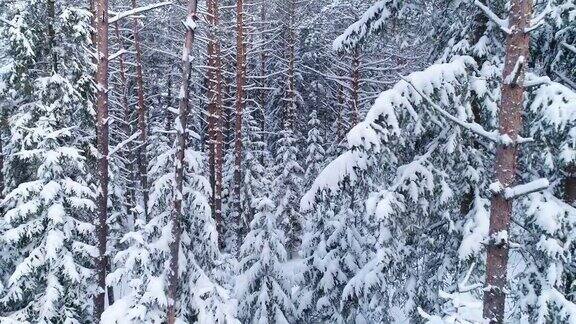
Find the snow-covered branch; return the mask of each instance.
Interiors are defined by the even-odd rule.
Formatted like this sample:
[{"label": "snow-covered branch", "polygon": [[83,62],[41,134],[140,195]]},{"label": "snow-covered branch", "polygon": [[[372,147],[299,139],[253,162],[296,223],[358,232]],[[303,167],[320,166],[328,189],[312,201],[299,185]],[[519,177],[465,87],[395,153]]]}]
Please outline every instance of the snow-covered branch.
[{"label": "snow-covered branch", "polygon": [[114,16],[109,19],[109,24],[115,23],[117,21],[121,19],[135,15],[144,12],[172,4],[172,1],[168,1],[159,3],[136,8],[115,14]]},{"label": "snow-covered branch", "polygon": [[129,51],[125,49],[122,49],[117,52],[112,54],[108,57],[108,60],[111,61],[115,59],[124,54],[130,53]]},{"label": "snow-covered branch", "polygon": [[572,45],[570,45],[565,42],[563,42],[562,45],[563,46],[570,51],[575,54],[576,54],[576,47]]},{"label": "snow-covered branch", "polygon": [[5,19],[0,17],[0,22],[2,22],[14,28],[17,28],[14,24],[9,21]]},{"label": "snow-covered branch", "polygon": [[496,143],[502,143],[502,139],[500,137],[498,132],[494,131],[489,131],[485,130],[482,126],[476,123],[472,123],[463,121],[455,117],[449,113],[441,107],[435,103],[427,96],[419,90],[404,76],[400,75],[400,78],[406,82],[431,106],[437,111],[445,118],[454,123],[476,134]]},{"label": "snow-covered branch", "polygon": [[347,50],[355,47],[369,35],[382,28],[384,25],[392,15],[394,10],[397,10],[398,5],[396,1],[388,0],[380,0],[367,9],[360,19],[351,25],[340,35],[333,41],[333,49],[336,51]]},{"label": "snow-covered branch", "polygon": [[491,184],[489,188],[492,193],[497,194],[502,194],[508,200],[512,200],[522,196],[541,191],[546,189],[550,186],[549,179],[543,178],[541,179],[535,180],[525,184],[515,186],[510,188],[506,188],[498,181]]},{"label": "snow-covered branch", "polygon": [[505,77],[504,82],[505,84],[510,85],[516,85],[522,70],[525,63],[525,58],[524,56],[520,56],[517,60],[513,69],[510,74]]},{"label": "snow-covered branch", "polygon": [[550,185],[548,179],[543,178],[525,184],[516,186],[511,188],[504,189],[504,197],[509,200],[510,200],[532,193],[541,191],[547,189]]},{"label": "snow-covered branch", "polygon": [[499,28],[507,34],[511,34],[511,31],[508,24],[508,21],[500,18],[489,8],[478,0],[474,0],[474,5],[481,9],[490,20],[497,24]]},{"label": "snow-covered branch", "polygon": [[544,10],[538,15],[532,19],[530,23],[530,27],[528,27],[524,30],[527,34],[528,33],[538,28],[543,25],[544,20],[552,11],[551,1],[548,1],[548,2]]},{"label": "snow-covered branch", "polygon": [[140,135],[140,131],[138,131],[125,140],[119,143],[109,151],[109,156],[111,156],[117,152],[129,143],[135,140]]}]

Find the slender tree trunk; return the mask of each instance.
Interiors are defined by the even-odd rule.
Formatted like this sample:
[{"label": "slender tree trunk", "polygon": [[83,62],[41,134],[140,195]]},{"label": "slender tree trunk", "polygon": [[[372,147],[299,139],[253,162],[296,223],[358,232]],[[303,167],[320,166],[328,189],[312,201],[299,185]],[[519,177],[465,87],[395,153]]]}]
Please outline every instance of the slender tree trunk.
[{"label": "slender tree trunk", "polygon": [[566,203],[574,207],[576,202],[576,164],[572,164],[567,166],[565,170],[566,175],[564,182],[564,198]]},{"label": "slender tree trunk", "polygon": [[337,140],[339,141],[344,138],[344,127],[343,112],[345,105],[345,96],[344,89],[343,85],[339,83],[338,85],[337,96],[338,105],[337,114]]},{"label": "slender tree trunk", "polygon": [[99,291],[95,299],[95,317],[98,322],[104,309],[105,303],[107,259],[107,250],[106,252],[108,234],[107,215],[108,181],[109,183],[108,165],[109,143],[108,104],[108,57],[109,53],[108,46],[108,0],[98,0],[95,4],[95,20],[97,36],[97,71],[96,75],[97,93],[96,105],[97,107],[97,114],[96,118],[97,124],[98,171],[99,185],[99,190],[97,200],[98,219],[97,222],[97,235],[99,255],[96,261],[97,278]]},{"label": "slender tree trunk", "polygon": [[49,0],[47,4],[48,4],[48,15],[49,19],[48,28],[49,48],[49,52],[52,56],[52,68],[54,73],[58,73],[58,66],[57,53],[54,49],[55,41],[55,26],[54,28],[55,20],[55,4],[56,0]]},{"label": "slender tree trunk", "polygon": [[240,232],[244,233],[244,225],[241,207],[241,198],[242,176],[241,169],[242,165],[242,128],[243,112],[245,104],[244,99],[244,90],[246,74],[246,59],[244,37],[244,4],[243,0],[237,0],[236,3],[236,97],[235,106],[236,110],[235,115],[235,166],[234,170],[235,186],[236,211],[238,214]]},{"label": "slender tree trunk", "polygon": [[182,76],[179,103],[178,124],[176,128],[177,136],[177,147],[175,169],[175,179],[173,208],[171,221],[172,223],[172,234],[173,240],[170,244],[170,272],[168,280],[168,297],[167,324],[174,324],[176,320],[176,314],[175,303],[179,285],[178,270],[179,252],[181,237],[181,228],[180,221],[183,216],[182,205],[182,197],[184,173],[185,155],[185,151],[187,147],[187,119],[189,111],[189,87],[191,71],[191,62],[190,62],[192,47],[195,36],[195,28],[197,5],[197,0],[190,0],[188,4],[186,23],[186,31],[182,59]]},{"label": "slender tree trunk", "polygon": [[[260,53],[260,86],[261,88],[259,93],[260,97],[259,99],[260,103],[261,123],[261,131],[264,132],[266,131],[266,112],[265,114],[266,106],[266,94],[267,90],[264,89],[266,84],[266,78],[265,80],[266,72],[266,64],[267,60],[266,51],[263,47]],[[260,20],[263,25],[266,20],[267,8],[267,3],[264,2],[261,6]],[[262,44],[264,44],[266,40],[265,34],[262,34]],[[262,164],[264,157],[262,154]]]},{"label": "slender tree trunk", "polygon": [[168,75],[167,86],[167,95],[165,104],[167,109],[164,111],[165,117],[164,115],[165,121],[165,130],[169,131],[168,130],[172,129],[172,112],[168,109],[172,107],[173,100],[172,93],[172,78],[171,74]]},{"label": "slender tree trunk", "polygon": [[[571,164],[565,168],[564,189],[564,200],[569,206],[576,207],[576,164]],[[568,271],[564,271],[565,275],[563,285],[565,293],[569,300],[574,301],[574,297],[572,295],[572,284],[575,278],[573,269],[568,269]]]},{"label": "slender tree trunk", "polygon": [[219,235],[220,245],[222,245],[223,232],[222,227],[222,180],[223,158],[223,135],[222,90],[222,69],[221,48],[217,33],[219,22],[219,7],[218,0],[207,0],[208,8],[208,18],[211,28],[211,36],[209,42],[209,60],[211,73],[209,82],[210,86],[209,123],[210,147],[211,158],[210,158],[212,173],[211,177],[213,190],[213,195],[212,199],[213,207],[213,213]]},{"label": "slender tree trunk", "polygon": [[[128,84],[126,75],[125,58],[124,53],[118,56],[119,62],[119,68],[121,95],[121,103],[123,111],[123,129],[124,133],[127,138],[132,135],[132,129],[131,124],[132,116],[128,99]],[[127,183],[126,208],[127,215],[134,217],[133,210],[135,202],[134,173],[132,159],[132,155],[130,152],[130,146],[128,146],[126,150],[125,160],[128,161],[126,166],[129,178]],[[121,51],[123,48],[123,44],[119,28],[118,20],[114,23],[115,29],[115,35]]]},{"label": "slender tree trunk", "polygon": [[[140,44],[139,25],[139,20],[135,17],[133,28],[134,44],[136,55],[136,78],[137,86],[138,108],[138,128],[139,132],[138,165],[139,179],[142,192],[144,219],[147,220],[148,216],[147,207],[148,209],[149,192],[147,174],[147,167],[148,163],[147,156],[147,112],[144,100],[144,91],[142,67],[142,53]],[[136,0],[132,0],[132,7],[137,8]]]},{"label": "slender tree trunk", "polygon": [[[4,176],[4,153],[3,149],[4,145],[4,140],[3,136],[5,124],[4,123],[4,116],[0,115],[0,200],[3,200],[4,198],[5,181]],[[0,208],[0,212],[3,212],[3,208],[1,206]]]},{"label": "slender tree trunk", "polygon": [[[532,2],[528,0],[512,0],[509,20],[512,33],[507,37],[506,56],[503,80],[509,79],[510,75],[517,71],[517,82],[504,82],[502,89],[502,99],[499,115],[501,135],[507,134],[511,139],[517,139],[522,126],[522,114],[524,94],[523,82],[524,78],[526,63],[522,64],[516,68],[518,60],[522,57],[527,61],[529,53],[529,34],[523,31],[528,27],[532,9]],[[484,317],[494,323],[500,323],[504,322],[507,275],[507,267],[509,248],[508,242],[493,242],[487,246],[487,275],[486,282],[487,288],[484,295]],[[518,151],[516,145],[510,146],[501,146],[497,149],[495,168],[498,181],[506,188],[514,185],[516,176]],[[512,201],[505,199],[503,195],[499,194],[492,197],[491,207],[490,226],[489,233],[491,237],[499,233],[508,232],[512,210]]]},{"label": "slender tree trunk", "polygon": [[351,95],[352,99],[351,124],[352,127],[359,122],[359,105],[360,77],[361,77],[360,72],[360,54],[358,49],[355,49],[353,53],[352,60],[351,83],[352,94]]},{"label": "slender tree trunk", "polygon": [[[290,16],[291,23],[289,27],[289,37],[287,46],[288,48],[288,64],[287,86],[287,102],[285,114],[284,119],[285,117],[284,125],[285,129],[294,130],[295,124],[296,105],[295,62],[295,37],[292,23],[294,11],[291,9],[291,18]],[[292,5],[293,8],[293,2]]]}]

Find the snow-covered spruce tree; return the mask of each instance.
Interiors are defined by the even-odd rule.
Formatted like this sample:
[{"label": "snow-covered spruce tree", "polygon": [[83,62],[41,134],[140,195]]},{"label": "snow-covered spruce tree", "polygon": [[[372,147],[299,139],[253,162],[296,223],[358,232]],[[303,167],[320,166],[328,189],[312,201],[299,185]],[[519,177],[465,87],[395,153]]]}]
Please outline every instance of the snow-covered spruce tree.
[{"label": "snow-covered spruce tree", "polygon": [[[367,202],[368,214],[373,216],[379,227],[378,253],[350,282],[344,290],[343,303],[353,302],[370,311],[371,320],[378,322],[402,318],[417,318],[416,307],[438,314],[446,320],[480,321],[482,316],[482,290],[485,266],[482,257],[484,245],[493,242],[488,239],[488,198],[492,195],[487,186],[494,181],[490,167],[496,147],[506,141],[498,132],[485,130],[495,128],[502,83],[503,41],[507,26],[499,20],[489,21],[495,16],[479,1],[474,5],[459,3],[453,15],[443,18],[435,17],[435,26],[442,27],[448,39],[440,43],[438,63],[423,71],[412,74],[379,96],[363,122],[356,126],[348,135],[349,150],[341,155],[322,172],[302,201],[305,211],[318,193],[341,192],[342,185],[364,176],[376,179],[369,171],[369,155],[387,155],[384,181]],[[531,321],[566,320],[573,316],[573,304],[564,297],[566,284],[563,269],[570,269],[571,252],[570,241],[573,208],[549,195],[561,189],[549,175],[553,186],[546,191],[526,196],[517,202],[518,217],[525,209],[530,218],[514,217],[509,242],[527,242],[513,247],[510,261],[520,267],[518,273],[509,273],[511,289],[509,314],[515,319],[527,319]],[[567,149],[554,151],[572,152],[568,143],[551,139],[570,134],[573,128],[573,113],[560,113],[546,128],[546,137],[538,136],[532,127],[556,113],[569,111],[573,101],[571,91],[547,79],[526,77],[526,104],[535,112],[541,112],[540,117],[529,117],[527,123],[536,143],[520,146],[522,159],[521,180],[527,182],[546,174],[534,174],[527,170],[538,170],[541,159],[534,157],[558,144]],[[336,47],[354,47],[369,34],[371,23],[395,11],[377,9],[391,1],[380,1],[335,42]],[[532,24],[541,22],[538,18],[557,11],[548,9],[539,5]],[[552,228],[534,221],[544,216],[560,222]],[[554,6],[552,1],[550,9],[570,8],[570,4]],[[551,129],[558,129],[558,135],[550,136]],[[533,145],[541,144],[547,149],[535,149]]]},{"label": "snow-covered spruce tree", "polygon": [[[175,151],[166,141],[159,141],[153,145],[163,145],[164,153],[156,156],[150,161],[151,167],[149,173],[152,182],[149,205],[150,218],[148,222],[137,220],[134,231],[126,234],[121,242],[127,245],[126,249],[117,253],[114,259],[117,269],[108,276],[107,280],[112,286],[127,281],[129,288],[125,295],[119,298],[103,315],[104,320],[111,323],[122,323],[127,320],[149,323],[161,323],[165,321],[168,298],[166,291],[169,268],[171,232],[171,217],[173,198]],[[215,224],[212,218],[209,204],[210,186],[206,178],[202,176],[205,159],[201,153],[188,149],[185,156],[185,172],[183,190],[183,210],[186,217],[181,220],[182,234],[181,238],[179,276],[182,282],[176,303],[179,320],[186,322],[210,322],[221,323],[234,322],[235,307],[229,293],[214,280],[212,271],[220,260]]]},{"label": "snow-covered spruce tree", "polygon": [[[54,1],[27,1],[14,4],[11,19],[2,33],[7,36],[8,52],[13,63],[5,78],[10,88],[8,95],[19,104],[11,111],[9,120],[11,132],[5,170],[10,182],[2,203],[4,210],[4,227],[0,235],[0,240],[10,248],[13,259],[11,273],[0,301],[6,320],[44,322],[86,322],[91,320],[91,299],[93,292],[91,263],[97,252],[92,245],[94,226],[87,221],[95,208],[93,201],[94,194],[89,185],[85,154],[79,147],[81,116],[85,116],[91,94],[89,56],[85,49],[89,44],[89,14],[82,10],[57,5]],[[66,61],[62,58],[66,52]]]},{"label": "snow-covered spruce tree", "polygon": [[276,166],[274,168],[276,176],[273,182],[274,192],[274,200],[277,206],[275,211],[282,227],[286,234],[286,248],[291,254],[296,252],[300,243],[303,223],[302,216],[298,208],[298,200],[300,196],[302,188],[302,175],[304,171],[298,161],[298,150],[297,141],[292,130],[285,129],[280,132],[280,137],[276,143],[275,162]]},{"label": "snow-covered spruce tree", "polygon": [[256,214],[255,207],[256,201],[264,194],[263,189],[263,184],[266,171],[262,163],[265,152],[267,148],[266,143],[263,141],[261,128],[253,115],[255,111],[246,111],[243,116],[244,120],[243,151],[244,156],[242,169],[243,185],[241,189],[241,209],[243,218],[240,221],[240,238],[242,242],[250,228],[250,224],[252,220],[252,216]]},{"label": "snow-covered spruce tree", "polygon": [[340,302],[343,289],[349,281],[362,267],[368,260],[367,253],[368,249],[362,229],[365,228],[360,219],[362,215],[345,206],[336,207],[333,203],[319,208],[307,218],[300,255],[304,260],[304,270],[297,278],[300,285],[297,293],[298,313],[302,320],[310,320],[314,322],[329,322],[334,323],[357,322],[366,317],[352,304],[342,307]]},{"label": "snow-covered spruce tree", "polygon": [[296,310],[291,298],[292,280],[291,275],[285,265],[288,255],[285,245],[286,238],[280,224],[274,203],[268,196],[270,192],[270,184],[268,180],[262,180],[262,196],[255,200],[253,208],[256,212],[250,224],[250,230],[245,239],[240,252],[240,274],[236,280],[236,296],[239,302],[239,317],[243,323],[293,323],[296,318]]},{"label": "snow-covered spruce tree", "polygon": [[[302,320],[341,323],[348,319],[353,321],[360,318],[348,317],[351,313],[356,313],[353,308],[340,309],[340,298],[343,288],[348,282],[367,261],[367,253],[369,249],[366,243],[364,234],[367,228],[362,218],[363,214],[351,209],[362,210],[361,206],[355,206],[347,195],[341,195],[342,199],[347,200],[348,204],[341,202],[337,204],[331,203],[320,204],[316,209],[307,214],[300,251],[304,264],[303,272],[298,274],[297,279],[299,288],[296,299],[298,303],[298,314]],[[309,123],[311,128],[308,134],[308,154],[306,161],[308,166],[305,179],[313,180],[322,168],[324,150],[320,144],[322,140],[318,131],[319,121],[316,117],[316,112],[312,111]]]},{"label": "snow-covered spruce tree", "polygon": [[320,121],[318,118],[316,110],[313,110],[310,115],[308,123],[309,129],[306,141],[307,146],[306,151],[306,158],[305,160],[306,170],[304,174],[304,179],[310,186],[315,176],[317,176],[322,169],[325,159],[325,151],[323,146],[324,142],[323,138],[321,134]]}]

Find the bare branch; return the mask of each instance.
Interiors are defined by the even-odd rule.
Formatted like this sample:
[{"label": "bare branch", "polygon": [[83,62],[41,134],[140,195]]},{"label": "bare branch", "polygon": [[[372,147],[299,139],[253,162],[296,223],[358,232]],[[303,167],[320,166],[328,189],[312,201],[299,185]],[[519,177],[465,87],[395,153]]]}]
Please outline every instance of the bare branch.
[{"label": "bare branch", "polygon": [[128,17],[133,16],[140,13],[172,4],[172,1],[165,1],[167,2],[163,2],[146,6],[136,8],[115,14],[114,16],[109,19],[108,23],[110,24],[114,23],[119,20]]}]

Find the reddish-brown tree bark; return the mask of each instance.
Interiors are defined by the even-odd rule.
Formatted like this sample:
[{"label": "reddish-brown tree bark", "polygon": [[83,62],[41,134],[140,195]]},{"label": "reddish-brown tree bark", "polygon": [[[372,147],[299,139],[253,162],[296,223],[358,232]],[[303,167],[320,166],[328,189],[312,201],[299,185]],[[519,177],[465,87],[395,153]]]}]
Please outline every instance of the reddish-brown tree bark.
[{"label": "reddish-brown tree bark", "polygon": [[94,20],[96,28],[97,62],[96,82],[97,86],[97,92],[96,105],[97,109],[96,124],[97,129],[98,169],[99,190],[97,200],[97,213],[98,217],[96,226],[99,255],[96,260],[96,265],[97,279],[99,290],[95,298],[95,316],[98,321],[104,310],[105,302],[107,259],[106,251],[108,234],[107,213],[108,184],[109,180],[108,165],[109,143],[108,102],[108,57],[109,53],[108,44],[108,0],[98,0],[94,5]]},{"label": "reddish-brown tree bark", "polygon": [[207,0],[208,14],[207,19],[211,29],[210,38],[208,46],[209,64],[209,95],[210,99],[209,108],[209,121],[208,125],[210,154],[210,162],[212,189],[212,203],[213,213],[220,239],[220,245],[222,245],[222,197],[223,141],[222,94],[222,64],[220,43],[217,34],[217,30],[219,27],[219,7],[218,0]]},{"label": "reddish-brown tree bark", "polygon": [[[262,49],[260,53],[260,86],[261,88],[259,93],[260,97],[261,121],[261,130],[264,131],[266,130],[266,120],[265,116],[266,102],[266,91],[265,87],[266,83],[266,65],[267,59],[266,50]],[[268,4],[264,3],[261,6],[260,18],[262,23],[266,22],[267,13],[266,9]],[[263,33],[262,37],[265,41],[266,37]]]},{"label": "reddish-brown tree bark", "polygon": [[[522,114],[524,94],[523,82],[526,64],[516,65],[521,58],[528,61],[530,36],[525,31],[529,24],[533,3],[529,0],[512,0],[509,20],[509,24],[512,31],[507,37],[506,58],[503,76],[503,80],[510,79],[511,74],[517,74],[516,82],[504,82],[502,88],[502,97],[499,115],[500,133],[508,135],[512,139],[517,139],[522,126]],[[484,294],[484,317],[492,323],[503,323],[504,319],[506,294],[505,290],[507,279],[507,266],[509,250],[509,242],[495,242],[491,241],[487,248],[487,265],[486,290]],[[506,146],[500,146],[497,151],[496,156],[495,170],[498,181],[505,187],[513,186],[515,182],[517,166],[517,144]],[[501,194],[497,194],[492,197],[489,235],[493,236],[503,232],[508,232],[512,211],[512,201],[507,199]]]},{"label": "reddish-brown tree bark", "polygon": [[167,324],[175,324],[176,316],[175,302],[179,285],[178,270],[179,252],[181,237],[181,231],[180,220],[183,216],[182,205],[182,197],[184,174],[185,152],[187,145],[187,135],[186,131],[189,108],[188,104],[189,98],[189,86],[191,71],[191,62],[190,62],[192,47],[195,36],[195,28],[197,5],[197,0],[190,0],[188,3],[186,23],[186,30],[184,46],[182,58],[182,76],[179,103],[179,107],[178,120],[176,129],[177,135],[177,147],[175,169],[175,179],[173,207],[171,222],[172,222],[172,234],[173,240],[170,244],[170,272],[168,280],[168,295]]},{"label": "reddish-brown tree bark", "polygon": [[240,200],[241,200],[242,175],[241,171],[242,155],[242,128],[243,112],[245,104],[244,91],[246,76],[246,59],[244,37],[244,0],[237,0],[236,3],[236,89],[235,112],[235,167],[234,172],[235,186],[234,191],[236,202],[236,211],[240,220],[238,225],[241,231],[243,230],[242,213]]},{"label": "reddish-brown tree bark", "polygon": [[286,80],[286,95],[285,99],[286,103],[284,109],[284,128],[288,130],[293,130],[295,126],[296,102],[296,78],[295,74],[296,46],[295,22],[296,8],[296,4],[294,0],[292,0],[288,3],[287,8],[288,12],[287,23],[286,49],[288,65]]},{"label": "reddish-brown tree bark", "polygon": [[[138,116],[139,143],[138,150],[138,168],[140,184],[142,192],[144,218],[147,219],[148,217],[147,209],[149,192],[148,184],[147,169],[148,162],[147,155],[147,112],[144,100],[144,89],[142,67],[142,53],[140,44],[139,25],[139,20],[135,17],[133,27],[134,44],[136,55],[136,72],[137,94],[138,110],[137,108]],[[132,0],[132,8],[137,8],[136,0]]]}]

